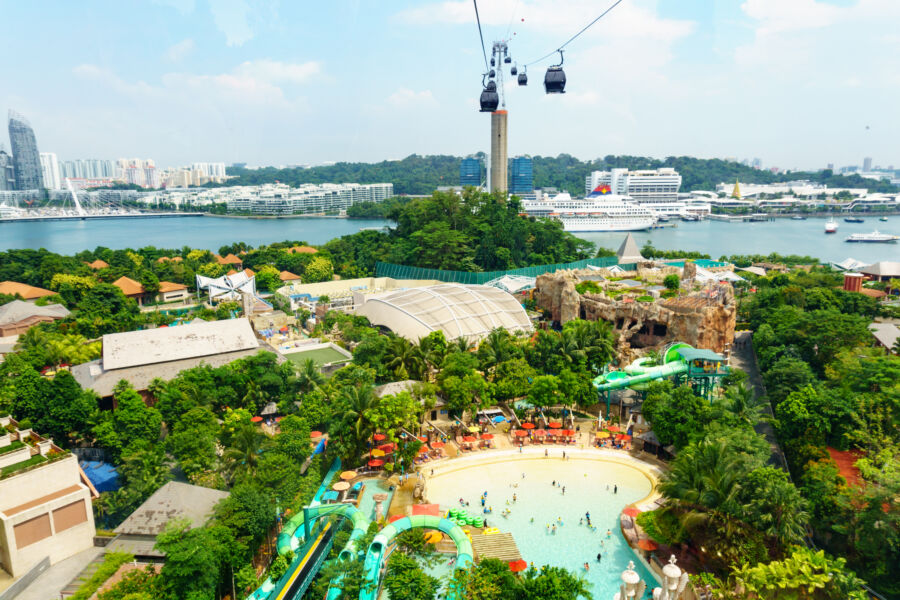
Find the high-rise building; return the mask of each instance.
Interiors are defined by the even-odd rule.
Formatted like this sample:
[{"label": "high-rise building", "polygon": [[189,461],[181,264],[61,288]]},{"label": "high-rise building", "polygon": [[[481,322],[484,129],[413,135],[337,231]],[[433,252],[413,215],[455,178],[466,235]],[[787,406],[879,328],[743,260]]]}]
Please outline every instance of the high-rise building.
[{"label": "high-rise building", "polygon": [[15,182],[14,169],[12,157],[1,148],[0,149],[0,191],[11,191],[15,190]]},{"label": "high-rise building", "polygon": [[608,171],[595,171],[586,177],[585,196],[589,194],[600,185],[608,185],[612,193],[626,195],[641,203],[669,203],[676,202],[682,178],[674,168],[662,168],[654,170],[646,170],[630,171],[624,168],[615,168]]},{"label": "high-rise building", "polygon": [[507,110],[499,110],[491,113],[491,146],[490,169],[490,192],[501,192],[506,191],[508,178],[507,127]]},{"label": "high-rise building", "polygon": [[25,117],[10,109],[9,114],[8,127],[15,173],[16,190],[38,190],[43,188],[43,182],[40,158],[34,133],[29,123]]},{"label": "high-rise building", "polygon": [[482,182],[482,164],[480,159],[476,157],[469,157],[462,159],[460,166],[460,187],[470,186],[479,187]]},{"label": "high-rise building", "polygon": [[533,169],[532,158],[529,156],[516,157],[511,160],[510,177],[508,190],[512,194],[529,194],[534,191],[533,180]]},{"label": "high-rise building", "polygon": [[863,163],[863,171],[866,172],[870,172],[872,168],[872,164],[873,160],[871,157],[865,157]]},{"label": "high-rise building", "polygon": [[760,158],[754,158],[752,162],[752,167],[756,169],[761,169],[762,167],[762,162]]},{"label": "high-rise building", "polygon": [[47,153],[41,152],[40,159],[41,164],[43,181],[46,189],[57,190],[61,190],[61,182],[59,165],[56,153]]}]

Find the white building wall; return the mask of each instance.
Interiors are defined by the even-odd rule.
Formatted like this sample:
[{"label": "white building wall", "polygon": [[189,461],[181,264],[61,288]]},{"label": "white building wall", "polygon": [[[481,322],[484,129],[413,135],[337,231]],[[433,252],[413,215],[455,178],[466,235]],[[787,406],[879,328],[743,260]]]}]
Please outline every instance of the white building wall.
[{"label": "white building wall", "polygon": [[44,188],[52,190],[57,190],[61,189],[60,169],[58,159],[56,153],[45,153],[43,152],[39,154],[43,176]]}]

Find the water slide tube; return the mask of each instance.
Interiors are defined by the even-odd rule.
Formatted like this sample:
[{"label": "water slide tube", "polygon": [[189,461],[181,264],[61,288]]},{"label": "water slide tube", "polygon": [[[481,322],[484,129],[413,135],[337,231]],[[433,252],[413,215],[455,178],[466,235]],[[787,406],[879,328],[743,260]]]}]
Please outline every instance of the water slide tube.
[{"label": "water slide tube", "polygon": [[621,389],[647,382],[686,373],[688,369],[688,365],[676,351],[682,348],[693,348],[689,345],[684,343],[674,343],[666,349],[663,359],[664,364],[652,367],[644,366],[650,359],[646,357],[641,357],[630,364],[622,371],[614,371],[598,377],[593,380],[593,384],[597,391],[608,391]]},{"label": "water slide tube", "polygon": [[[442,532],[448,534],[456,546],[457,552],[456,568],[468,568],[472,565],[474,551],[471,542],[467,536],[465,530],[449,519],[430,515],[415,515],[399,519],[387,525],[374,539],[367,552],[364,565],[366,584],[360,593],[359,600],[375,600],[377,595],[378,579],[387,548],[392,540],[401,533],[412,528],[424,528],[437,529]],[[455,597],[451,592],[446,598],[451,599]]]}]

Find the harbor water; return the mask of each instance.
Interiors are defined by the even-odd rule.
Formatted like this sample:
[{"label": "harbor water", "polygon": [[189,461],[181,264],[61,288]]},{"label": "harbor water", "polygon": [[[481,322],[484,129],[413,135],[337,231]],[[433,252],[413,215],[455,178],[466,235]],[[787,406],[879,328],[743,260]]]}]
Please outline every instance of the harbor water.
[{"label": "harbor water", "polygon": [[[285,240],[297,240],[317,244],[365,229],[386,227],[390,222],[375,219],[311,218],[271,219],[250,219],[202,216],[152,219],[0,223],[0,250],[16,248],[45,248],[65,255],[102,246],[115,249],[153,246],[161,248],[180,248],[186,245],[216,251],[225,244],[242,241],[255,246]],[[801,221],[787,219],[759,222],[723,222],[719,221],[677,222],[677,226],[633,233],[639,247],[649,241],[658,249],[699,251],[710,255],[713,259],[734,254],[767,254],[771,253],[809,255],[824,261],[841,261],[849,257],[865,262],[900,259],[900,244],[851,244],[844,240],[852,233],[869,233],[876,229],[884,233],[900,234],[900,216],[895,215],[882,222],[876,217],[866,216],[864,223],[847,223],[840,219],[838,233],[830,235],[824,234],[825,218],[811,218]],[[605,233],[578,233],[579,237],[613,250],[618,248],[626,234],[622,232]]]}]

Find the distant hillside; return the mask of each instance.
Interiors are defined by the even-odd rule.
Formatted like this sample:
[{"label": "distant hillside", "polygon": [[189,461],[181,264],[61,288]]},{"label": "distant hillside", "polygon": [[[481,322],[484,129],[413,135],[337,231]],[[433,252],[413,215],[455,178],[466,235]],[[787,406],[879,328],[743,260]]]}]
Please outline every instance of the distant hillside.
[{"label": "distant hillside", "polygon": [[[770,183],[801,179],[805,179],[826,184],[830,187],[845,187],[866,188],[874,192],[895,192],[896,188],[887,182],[868,180],[857,175],[847,176],[834,175],[831,171],[799,172],[775,174],[769,171],[754,169],[736,162],[717,159],[701,159],[690,157],[669,157],[663,160],[646,157],[611,155],[591,161],[583,161],[565,153],[555,157],[533,156],[534,187],[553,187],[579,195],[583,194],[585,178],[592,171],[620,167],[632,169],[653,169],[661,167],[674,167],[683,177],[682,191],[713,190],[718,183],[739,180],[743,183]],[[427,156],[412,155],[398,161],[384,161],[377,163],[341,163],[321,167],[279,169],[272,167],[255,170],[228,168],[228,175],[238,175],[229,185],[255,185],[279,181],[290,185],[351,182],[362,183],[392,182],[396,194],[428,195],[438,187],[458,184],[460,157],[443,155]]]}]

